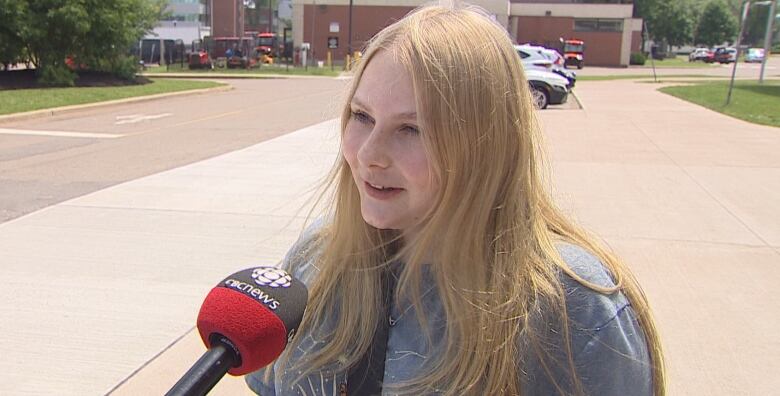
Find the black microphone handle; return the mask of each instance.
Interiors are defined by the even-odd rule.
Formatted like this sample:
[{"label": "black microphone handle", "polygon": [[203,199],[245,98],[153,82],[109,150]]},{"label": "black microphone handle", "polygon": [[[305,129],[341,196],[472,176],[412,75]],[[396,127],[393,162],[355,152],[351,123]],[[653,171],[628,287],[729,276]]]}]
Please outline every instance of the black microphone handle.
[{"label": "black microphone handle", "polygon": [[220,335],[219,337],[211,337],[211,348],[204,353],[201,357],[165,395],[168,396],[200,396],[206,395],[231,368],[238,365],[240,359],[235,348],[230,343],[230,341]]}]

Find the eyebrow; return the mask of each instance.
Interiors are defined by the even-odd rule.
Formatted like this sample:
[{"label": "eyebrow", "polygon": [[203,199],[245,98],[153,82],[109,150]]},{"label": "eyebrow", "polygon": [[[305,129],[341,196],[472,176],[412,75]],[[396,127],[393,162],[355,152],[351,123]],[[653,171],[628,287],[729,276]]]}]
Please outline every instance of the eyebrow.
[{"label": "eyebrow", "polygon": [[[411,112],[405,112],[396,114],[394,115],[400,118],[415,120],[417,119],[417,113],[418,112],[415,111]],[[370,110],[370,107],[365,104],[362,100],[357,97],[353,97],[351,103],[358,106],[359,107]]]}]

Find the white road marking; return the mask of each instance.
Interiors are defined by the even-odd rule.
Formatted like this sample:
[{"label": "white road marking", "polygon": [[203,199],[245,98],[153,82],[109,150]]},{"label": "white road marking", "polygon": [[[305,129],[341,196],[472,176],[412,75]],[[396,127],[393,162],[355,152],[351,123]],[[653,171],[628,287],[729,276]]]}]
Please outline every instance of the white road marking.
[{"label": "white road marking", "polygon": [[124,124],[137,123],[143,121],[158,119],[170,116],[173,114],[171,113],[164,113],[160,114],[146,116],[144,115],[137,115],[117,116],[116,119],[115,125],[120,125]]},{"label": "white road marking", "polygon": [[124,137],[126,135],[118,134],[110,134],[92,133],[78,132],[56,131],[34,130],[12,129],[0,128],[0,134],[11,135],[43,136],[79,138],[111,139]]}]

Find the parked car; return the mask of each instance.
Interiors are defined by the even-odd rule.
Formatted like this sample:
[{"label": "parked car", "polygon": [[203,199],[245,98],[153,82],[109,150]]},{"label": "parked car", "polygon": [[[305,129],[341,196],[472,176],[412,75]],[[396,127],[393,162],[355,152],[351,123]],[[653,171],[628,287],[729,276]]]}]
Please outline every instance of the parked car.
[{"label": "parked car", "polygon": [[763,62],[765,54],[764,48],[749,48],[746,53],[745,58],[745,62],[750,63],[754,62],[759,63]]},{"label": "parked car", "polygon": [[737,56],[737,52],[735,48],[728,47],[719,47],[714,52],[714,61],[720,63],[724,63],[728,64],[729,63],[736,62]]},{"label": "parked car", "polygon": [[548,59],[552,61],[554,65],[564,66],[565,60],[563,56],[556,50],[544,47],[538,47],[538,51],[544,56]]},{"label": "parked car", "polygon": [[562,104],[566,102],[569,94],[569,83],[567,79],[551,72],[529,68],[525,68],[525,74],[530,87],[534,106],[538,109],[545,109],[551,104]]},{"label": "parked car", "polygon": [[563,65],[564,61],[563,58],[557,51],[543,47],[525,44],[523,45],[515,45],[515,49],[520,57],[524,67],[527,71],[530,68],[543,71],[551,72],[560,75],[568,80],[568,87],[571,91],[576,82],[576,72],[566,69]]},{"label": "parked car", "polygon": [[689,55],[689,62],[701,61],[705,61],[710,58],[713,53],[714,52],[707,48],[695,48]]},{"label": "parked car", "polygon": [[714,50],[711,50],[707,52],[706,57],[703,57],[702,61],[706,63],[714,63],[715,61],[715,54]]}]

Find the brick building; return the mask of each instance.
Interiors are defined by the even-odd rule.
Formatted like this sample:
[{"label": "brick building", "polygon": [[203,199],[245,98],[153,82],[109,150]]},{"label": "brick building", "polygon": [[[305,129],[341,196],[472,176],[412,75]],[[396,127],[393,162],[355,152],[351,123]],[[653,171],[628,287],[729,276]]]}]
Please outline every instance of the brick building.
[{"label": "brick building", "polygon": [[213,37],[242,37],[244,30],[244,0],[209,0],[210,6],[210,11],[209,18]]},{"label": "brick building", "polygon": [[[630,0],[474,0],[470,2],[484,8],[504,26],[517,43],[531,42],[554,47],[558,46],[559,38],[577,38],[586,41],[585,57],[587,65],[616,66],[628,66],[630,52],[638,51],[641,43],[641,19],[632,18],[633,4]],[[293,0],[293,36],[295,48],[305,42],[311,43],[314,60],[325,60],[330,43],[333,59],[343,60],[349,47],[349,0]],[[352,15],[352,51],[359,50],[370,37],[380,30],[427,1],[419,0],[353,0]]]},{"label": "brick building", "polygon": [[587,65],[610,66],[628,66],[630,53],[640,51],[642,23],[641,19],[632,18],[633,5],[631,0],[604,0],[600,1],[566,0],[510,0],[510,19],[508,30],[518,43],[534,43],[553,48],[558,47],[560,38],[568,39],[573,38],[582,40],[586,43],[585,56]]}]

